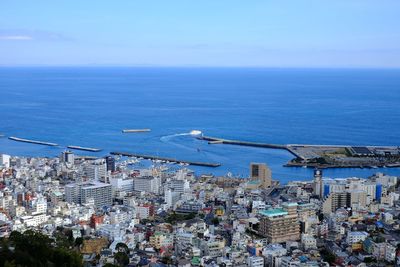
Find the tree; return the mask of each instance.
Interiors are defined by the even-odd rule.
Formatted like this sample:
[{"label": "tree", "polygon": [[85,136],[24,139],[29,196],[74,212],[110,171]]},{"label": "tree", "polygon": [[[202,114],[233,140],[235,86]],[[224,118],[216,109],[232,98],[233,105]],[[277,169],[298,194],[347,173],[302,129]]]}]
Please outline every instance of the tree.
[{"label": "tree", "polygon": [[219,218],[218,217],[214,217],[211,221],[213,224],[217,226],[218,224],[219,226]]},{"label": "tree", "polygon": [[125,243],[119,242],[118,244],[117,242],[116,249],[119,253],[120,252],[128,253],[129,252],[129,248],[128,247]]},{"label": "tree", "polygon": [[[0,266],[66,266],[64,267],[70,266],[79,267],[83,265],[81,255],[74,251],[69,250],[68,248],[58,247],[54,247],[54,240],[38,232],[28,230],[22,234],[18,232],[12,232],[7,240],[2,240],[0,251]],[[14,249],[10,251],[9,247],[13,247]]]},{"label": "tree", "polygon": [[123,252],[117,252],[114,256],[114,258],[116,262],[119,266],[125,266],[129,264],[129,258],[127,254]]},{"label": "tree", "polygon": [[79,238],[76,238],[75,242],[75,246],[78,247],[80,247],[83,243],[83,238],[81,237],[77,237]]}]

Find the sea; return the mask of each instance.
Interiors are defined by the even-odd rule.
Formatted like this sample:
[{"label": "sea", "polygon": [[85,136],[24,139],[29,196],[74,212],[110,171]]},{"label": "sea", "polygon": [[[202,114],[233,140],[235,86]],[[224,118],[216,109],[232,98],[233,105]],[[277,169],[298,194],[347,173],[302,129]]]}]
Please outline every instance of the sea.
[{"label": "sea", "polygon": [[[294,156],[283,150],[216,144],[211,145],[188,134],[193,130],[200,130],[204,135],[239,140],[280,144],[316,144],[365,145],[400,145],[400,69],[282,69],[260,68],[190,68],[118,67],[1,67],[0,72],[0,135],[0,153],[23,156],[56,157],[70,145],[99,148],[104,149],[99,153],[76,151],[80,155],[106,156],[111,150],[168,157],[186,160],[221,163],[221,167],[213,168],[189,166],[198,174],[230,175],[236,177],[248,177],[250,162],[265,162],[272,170],[273,178],[284,183],[295,180],[312,180],[313,169],[282,166]],[[327,169],[323,171],[325,177],[367,177],[377,172],[400,176],[400,168],[361,169],[348,168],[344,169]],[[57,143],[58,148],[10,141],[7,136],[11,136]],[[152,132],[124,134],[121,129],[133,129],[150,128]]]}]

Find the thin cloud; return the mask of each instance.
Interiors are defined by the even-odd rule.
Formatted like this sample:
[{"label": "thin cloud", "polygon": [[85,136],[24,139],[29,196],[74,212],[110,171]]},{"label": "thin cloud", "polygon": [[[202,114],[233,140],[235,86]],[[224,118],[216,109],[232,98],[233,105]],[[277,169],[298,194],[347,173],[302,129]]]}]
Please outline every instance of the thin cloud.
[{"label": "thin cloud", "polygon": [[31,36],[23,35],[0,35],[0,40],[13,41],[29,41],[33,39]]},{"label": "thin cloud", "polygon": [[0,29],[0,41],[33,41],[31,40],[38,41],[55,41],[59,42],[66,41],[71,41],[72,39],[62,34],[54,32],[42,31],[38,30],[18,29]]}]

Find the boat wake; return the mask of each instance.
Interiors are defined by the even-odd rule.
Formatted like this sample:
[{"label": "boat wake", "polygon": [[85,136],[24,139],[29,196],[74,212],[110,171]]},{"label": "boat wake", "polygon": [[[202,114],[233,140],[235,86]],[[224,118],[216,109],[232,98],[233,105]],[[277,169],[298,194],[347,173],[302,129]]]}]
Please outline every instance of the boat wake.
[{"label": "boat wake", "polygon": [[194,137],[202,135],[202,132],[198,130],[193,130],[187,133],[179,133],[170,135],[162,136],[160,139],[160,141],[165,142],[167,142],[172,139],[176,137],[183,136],[194,136]]}]

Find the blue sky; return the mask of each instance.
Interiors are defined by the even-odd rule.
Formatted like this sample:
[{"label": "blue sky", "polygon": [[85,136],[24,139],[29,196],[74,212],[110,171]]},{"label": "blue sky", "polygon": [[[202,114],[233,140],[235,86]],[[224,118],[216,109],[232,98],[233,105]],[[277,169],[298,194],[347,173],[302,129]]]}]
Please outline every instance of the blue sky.
[{"label": "blue sky", "polygon": [[40,0],[30,1],[1,0],[0,5],[0,65],[121,65],[144,66],[250,66],[273,67],[360,67],[386,68],[400,67],[400,0],[336,0],[332,1],[316,0],[263,0],[258,1],[228,0],[204,0],[200,1],[182,0],[141,1],[137,0],[97,1],[45,1]]}]

